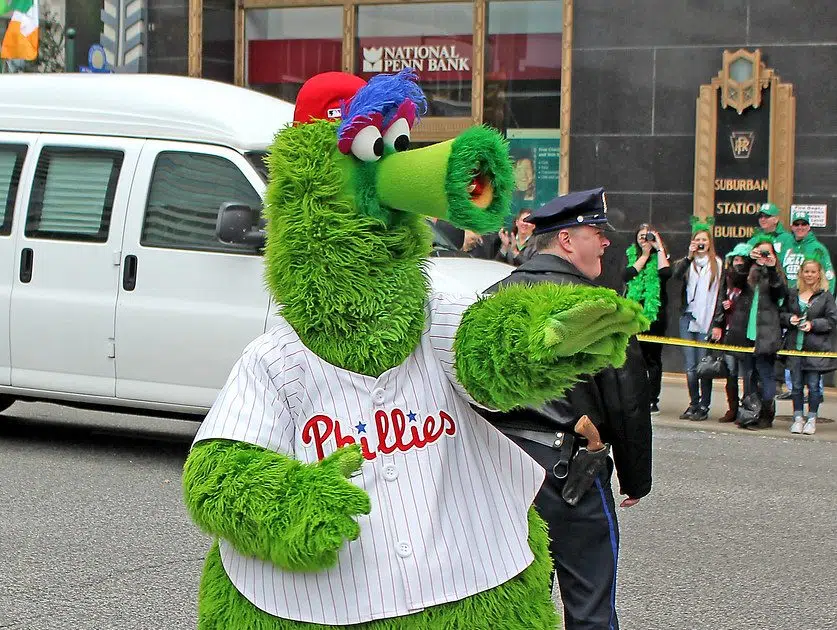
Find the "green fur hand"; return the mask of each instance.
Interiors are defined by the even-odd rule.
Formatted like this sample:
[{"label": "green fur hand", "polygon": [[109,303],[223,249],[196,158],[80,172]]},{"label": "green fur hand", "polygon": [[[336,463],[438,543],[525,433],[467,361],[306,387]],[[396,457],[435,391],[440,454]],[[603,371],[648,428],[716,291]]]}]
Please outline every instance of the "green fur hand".
[{"label": "green fur hand", "polygon": [[336,564],[339,551],[346,540],[356,540],[360,534],[360,527],[355,519],[358,515],[371,513],[370,497],[364,490],[348,481],[348,477],[359,471],[363,463],[363,457],[359,446],[353,445],[338,450],[318,463],[302,467],[285,501],[289,510],[295,515],[289,522],[283,537],[286,544],[286,554],[276,559],[278,564],[293,570],[307,571],[327,568]]},{"label": "green fur hand", "polygon": [[620,297],[612,290],[600,287],[541,283],[534,285],[519,284],[503,287],[498,293],[476,303],[467,310],[458,329],[454,343],[457,377],[474,399],[487,407],[504,411],[523,406],[536,407],[548,401],[557,399],[582,378],[609,366],[619,367],[625,363],[627,346],[630,336],[648,329],[649,323],[638,303]]},{"label": "green fur hand", "polygon": [[569,357],[581,353],[611,356],[627,343],[629,337],[647,328],[647,320],[642,314],[642,307],[636,302],[611,297],[610,299],[597,299],[585,302],[555,315],[548,322],[543,334],[543,344],[557,357]]},{"label": "green fur hand", "polygon": [[359,446],[355,445],[338,450],[318,463],[304,464],[285,455],[249,444],[222,440],[208,440],[195,445],[186,461],[183,478],[186,505],[194,521],[209,534],[226,539],[241,553],[269,561],[286,570],[313,571],[328,568],[336,563],[339,550],[347,540],[354,540],[360,535],[360,528],[354,517],[371,512],[369,495],[347,479],[362,467],[363,457]]}]

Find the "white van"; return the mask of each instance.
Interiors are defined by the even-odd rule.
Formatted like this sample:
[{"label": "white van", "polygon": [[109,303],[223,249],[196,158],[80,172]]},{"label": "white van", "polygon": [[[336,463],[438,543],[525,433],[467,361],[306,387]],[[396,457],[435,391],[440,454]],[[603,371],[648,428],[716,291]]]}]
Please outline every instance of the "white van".
[{"label": "white van", "polygon": [[[262,158],[276,131],[293,119],[293,105],[246,89],[199,79],[153,75],[0,75],[0,302],[0,411],[16,400],[44,400],[91,407],[124,407],[186,415],[206,413],[244,346],[273,325],[276,310],[263,284],[263,261],[256,245],[223,243],[215,234],[221,207],[261,208],[266,173]],[[430,275],[441,290],[481,290],[509,273],[507,265],[460,258],[434,258]]]}]

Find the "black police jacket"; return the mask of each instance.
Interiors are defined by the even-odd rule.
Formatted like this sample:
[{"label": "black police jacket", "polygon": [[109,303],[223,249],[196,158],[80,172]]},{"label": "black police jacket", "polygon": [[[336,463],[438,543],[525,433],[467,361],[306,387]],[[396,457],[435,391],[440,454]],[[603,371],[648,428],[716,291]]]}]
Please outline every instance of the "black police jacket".
[{"label": "black police jacket", "polygon": [[[632,338],[629,344],[626,364],[620,369],[607,368],[592,376],[585,377],[568,392],[563,399],[552,401],[538,409],[522,408],[505,413],[495,413],[479,410],[486,419],[502,431],[504,427],[546,431],[571,431],[579,418],[586,414],[599,429],[602,440],[611,444],[621,493],[633,498],[641,498],[651,491],[652,432],[651,428],[649,390],[643,358],[636,339]],[[510,284],[549,282],[597,286],[570,263],[560,257],[540,253],[516,269],[507,278],[488,289],[487,293],[494,293],[502,286]]]}]

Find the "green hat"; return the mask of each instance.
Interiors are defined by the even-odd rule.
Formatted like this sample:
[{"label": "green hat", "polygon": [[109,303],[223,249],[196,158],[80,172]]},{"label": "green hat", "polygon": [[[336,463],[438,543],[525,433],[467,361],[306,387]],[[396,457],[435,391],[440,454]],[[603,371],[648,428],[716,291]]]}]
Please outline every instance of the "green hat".
[{"label": "green hat", "polygon": [[699,232],[703,231],[712,234],[712,229],[715,223],[715,220],[713,216],[709,216],[704,219],[693,215],[690,218],[692,236]]},{"label": "green hat", "polygon": [[781,209],[773,203],[769,202],[761,205],[759,209],[759,214],[764,214],[768,216],[773,217],[779,216]]},{"label": "green hat", "polygon": [[751,249],[749,245],[745,242],[743,242],[735,245],[735,246],[726,256],[727,259],[736,257],[738,256],[747,258],[750,255]]},{"label": "green hat", "polygon": [[803,210],[794,209],[791,213],[791,225],[796,221],[803,220],[810,225],[810,219],[809,215],[807,211]]}]

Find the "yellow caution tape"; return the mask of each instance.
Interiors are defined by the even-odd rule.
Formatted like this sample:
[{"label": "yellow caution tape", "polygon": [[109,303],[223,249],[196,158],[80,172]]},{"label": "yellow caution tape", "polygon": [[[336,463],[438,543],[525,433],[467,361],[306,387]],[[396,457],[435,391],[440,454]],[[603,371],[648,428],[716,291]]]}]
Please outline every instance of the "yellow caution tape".
[{"label": "yellow caution tape", "polygon": [[[738,352],[751,353],[755,351],[753,347],[736,346],[719,343],[709,342],[702,342],[677,338],[666,337],[650,335],[636,335],[639,341],[669,345],[694,347],[725,351],[726,352]],[[780,350],[777,354],[785,356],[829,358],[837,358],[837,353],[817,352],[784,350]]]}]

